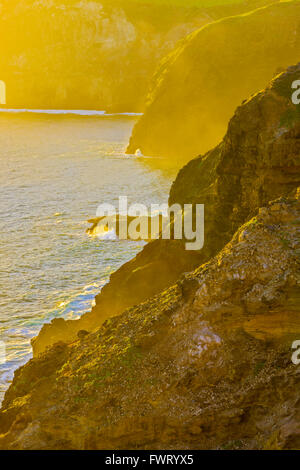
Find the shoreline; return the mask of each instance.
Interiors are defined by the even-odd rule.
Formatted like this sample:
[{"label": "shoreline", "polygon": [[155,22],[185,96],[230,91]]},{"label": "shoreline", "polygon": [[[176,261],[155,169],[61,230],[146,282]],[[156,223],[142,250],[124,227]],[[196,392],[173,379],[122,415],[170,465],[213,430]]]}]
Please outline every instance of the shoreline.
[{"label": "shoreline", "polygon": [[118,113],[109,113],[104,110],[67,110],[63,109],[59,110],[55,109],[41,109],[19,108],[0,108],[0,114],[29,114],[59,116],[69,116],[92,117],[110,117],[119,116],[134,117],[138,117],[143,115],[143,113],[124,112]]}]

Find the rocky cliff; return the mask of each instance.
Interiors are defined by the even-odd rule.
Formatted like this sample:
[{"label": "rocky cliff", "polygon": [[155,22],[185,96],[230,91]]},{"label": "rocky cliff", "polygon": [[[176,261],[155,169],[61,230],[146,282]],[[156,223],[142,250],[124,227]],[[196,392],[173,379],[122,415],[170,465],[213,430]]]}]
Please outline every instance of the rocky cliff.
[{"label": "rocky cliff", "polygon": [[[288,449],[300,447],[299,420],[299,367],[292,362],[292,343],[300,338],[300,279],[299,275],[300,229],[300,116],[299,109],[291,100],[291,85],[300,75],[300,64],[282,73],[263,91],[253,96],[237,109],[222,143],[212,151],[194,160],[181,170],[171,190],[170,201],[206,203],[206,241],[203,251],[185,259],[183,247],[178,253],[173,242],[157,241],[149,244],[137,257],[119,270],[98,297],[96,307],[78,322],[55,322],[43,329],[35,347],[39,354],[16,372],[13,382],[6,393],[0,415],[0,449],[251,449]],[[179,276],[179,271],[197,264],[194,270]],[[124,311],[126,304],[137,304]]]},{"label": "rocky cliff", "polygon": [[170,55],[163,60],[154,78],[145,113],[135,125],[128,149],[128,153],[134,153],[139,148],[144,155],[165,157],[165,165],[180,166],[198,154],[206,152],[218,144],[225,134],[228,122],[236,107],[252,94],[265,87],[266,83],[292,63],[299,61],[300,39],[300,1],[292,1],[274,4],[251,13],[224,19],[210,24],[193,33],[180,43]]},{"label": "rocky cliff", "polygon": [[300,64],[281,74],[263,91],[255,95],[238,108],[229,124],[226,136],[216,148],[204,155],[193,160],[180,171],[171,189],[169,202],[205,204],[205,241],[203,249],[199,252],[185,250],[184,243],[180,241],[157,240],[150,243],[133,259],[124,265],[112,275],[110,281],[96,298],[96,306],[79,320],[75,321],[53,320],[51,324],[44,326],[39,335],[33,342],[34,355],[39,354],[49,345],[59,340],[73,341],[80,330],[91,330],[98,327],[107,318],[120,313],[125,309],[146,300],[174,283],[183,272],[190,271],[217,254],[231,238],[237,229],[254,215],[259,208],[274,198],[287,194],[300,184],[300,131],[299,106],[293,104],[291,99],[293,82],[300,78]]},{"label": "rocky cliff", "polygon": [[0,415],[0,448],[5,449],[286,449],[300,448],[299,415],[299,401],[300,369],[292,361],[292,343],[300,337],[299,303],[300,299],[299,252],[300,188],[298,192],[270,203],[260,209],[257,215],[238,230],[231,241],[215,258],[184,277],[172,287],[148,301],[106,321],[99,330],[83,336],[71,345],[60,342],[16,372],[14,380],[5,397]]},{"label": "rocky cliff", "polygon": [[[134,0],[29,0],[25,2],[21,0],[1,0],[0,7],[0,80],[6,81],[7,91],[7,106],[15,107],[73,109],[104,109],[117,112],[142,111],[149,81],[160,59],[171,51],[177,41],[206,23],[233,13],[250,10],[253,1],[208,1],[195,0],[186,7],[185,2]],[[272,0],[256,0],[255,4],[267,4]],[[209,6],[215,3],[219,6]]]}]

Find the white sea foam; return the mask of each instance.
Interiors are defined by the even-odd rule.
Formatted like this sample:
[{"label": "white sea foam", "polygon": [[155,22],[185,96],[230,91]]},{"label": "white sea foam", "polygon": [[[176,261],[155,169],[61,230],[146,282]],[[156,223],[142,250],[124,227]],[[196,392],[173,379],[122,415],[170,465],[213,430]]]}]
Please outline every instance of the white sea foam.
[{"label": "white sea foam", "polygon": [[54,310],[49,311],[47,315],[34,321],[32,319],[20,321],[20,325],[14,328],[8,328],[6,331],[6,344],[0,340],[0,402],[9,383],[12,381],[15,370],[32,358],[32,349],[30,340],[37,335],[40,329],[44,323],[49,323],[53,318],[78,319],[84,313],[90,310],[95,303],[95,297],[99,292],[107,280],[104,279],[98,282],[86,285],[82,291],[70,297],[70,298],[56,306]]},{"label": "white sea foam", "polygon": [[101,227],[97,227],[94,232],[96,237],[101,240],[109,240],[114,241],[119,240],[119,239],[115,231],[116,230],[103,230],[103,228]]},{"label": "white sea foam", "polygon": [[[55,318],[75,319],[91,309],[104,283],[108,281],[110,274],[138,253],[145,242],[104,241],[85,237],[85,216],[94,213],[100,201],[115,202],[119,194],[128,194],[130,201],[149,203],[160,203],[166,200],[171,180],[144,166],[136,159],[124,156],[123,152],[132,131],[133,119],[116,119],[109,122],[111,118],[75,116],[71,123],[58,116],[40,116],[51,120],[51,125],[41,125],[24,118],[39,115],[15,114],[1,114],[1,157],[8,165],[2,165],[0,176],[0,232],[2,244],[6,247],[6,256],[1,258],[0,283],[2,287],[0,299],[0,341],[5,342],[5,363],[0,365],[0,403],[16,369],[25,363],[32,356],[31,338],[37,335],[43,325]],[[17,120],[8,119],[18,116]]]}]

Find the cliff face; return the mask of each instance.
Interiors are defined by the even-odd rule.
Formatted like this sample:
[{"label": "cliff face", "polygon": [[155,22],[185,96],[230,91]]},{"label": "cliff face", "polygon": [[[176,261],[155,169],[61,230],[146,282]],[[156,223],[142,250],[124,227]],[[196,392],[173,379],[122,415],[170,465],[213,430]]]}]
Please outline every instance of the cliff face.
[{"label": "cliff face", "polygon": [[[149,80],[161,57],[170,52],[178,40],[208,22],[230,14],[249,10],[251,2],[244,2],[240,5],[232,5],[226,0],[223,7],[212,8],[202,7],[203,2],[194,1],[194,7],[187,8],[176,2],[149,2],[141,0],[81,0],[42,0],[38,1],[2,0],[0,6],[0,79],[5,81],[7,86],[7,104],[11,107],[82,109],[106,109],[112,111],[142,111]],[[257,4],[267,4],[270,0],[258,0]]]},{"label": "cliff face", "polygon": [[[299,420],[299,367],[292,362],[292,343],[300,338],[300,265],[299,261],[300,243],[300,118],[299,107],[291,101],[292,83],[300,76],[300,64],[282,73],[263,91],[255,95],[237,109],[222,143],[206,155],[196,158],[182,169],[172,187],[169,202],[202,202],[206,208],[206,237],[204,249],[200,253],[186,252],[174,242],[158,241],[151,243],[133,260],[116,272],[98,297],[96,307],[79,321],[57,320],[44,328],[35,343],[36,357],[18,370],[5,396],[0,415],[0,449],[200,449],[221,448],[289,449],[300,447]],[[191,271],[175,280],[186,267]]]},{"label": "cliff face", "polygon": [[134,153],[138,148],[146,155],[165,157],[165,164],[174,166],[191,159],[196,155],[207,151],[217,145],[225,134],[228,121],[238,105],[252,94],[265,87],[266,83],[289,65],[299,60],[300,38],[300,1],[276,3],[248,14],[224,19],[208,25],[187,37],[161,64],[154,78],[145,113],[135,125],[127,152]]},{"label": "cliff face", "polygon": [[281,74],[262,92],[258,93],[238,108],[229,125],[227,134],[220,145],[205,155],[194,159],[180,171],[171,189],[169,202],[205,204],[205,243],[201,252],[187,251],[181,241],[156,240],[150,243],[134,258],[112,275],[110,281],[96,298],[96,306],[79,320],[75,321],[54,320],[51,324],[45,325],[33,343],[34,355],[40,354],[47,346],[59,340],[72,341],[76,339],[78,331],[82,329],[90,331],[99,326],[107,318],[120,313],[125,309],[146,300],[174,283],[183,272],[190,271],[217,254],[231,238],[239,226],[254,216],[258,208],[275,198],[287,194],[300,184],[300,121],[299,106],[294,105],[291,99],[293,82],[300,78],[300,64]]},{"label": "cliff face", "polygon": [[283,197],[260,209],[257,215],[237,231],[232,240],[214,259],[184,277],[172,287],[145,303],[127,310],[121,315],[107,320],[99,330],[85,335],[71,345],[61,342],[17,371],[13,382],[5,397],[0,417],[0,449],[191,449],[229,448],[288,449],[300,447],[299,418],[299,367],[292,363],[292,343],[300,337],[299,303],[300,299],[299,252],[300,189],[290,197]]}]

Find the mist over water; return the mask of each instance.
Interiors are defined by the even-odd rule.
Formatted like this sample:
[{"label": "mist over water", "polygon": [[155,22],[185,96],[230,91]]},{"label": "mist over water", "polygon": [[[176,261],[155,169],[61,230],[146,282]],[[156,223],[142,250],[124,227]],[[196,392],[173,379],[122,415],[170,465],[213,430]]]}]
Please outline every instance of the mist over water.
[{"label": "mist over water", "polygon": [[111,273],[141,250],[144,243],[128,241],[111,241],[88,237],[85,233],[87,226],[86,219],[95,216],[98,204],[105,202],[117,205],[119,196],[126,195],[129,203],[140,202],[146,204],[166,202],[172,178],[146,165],[144,161],[124,154],[135,119],[133,116],[96,117],[0,114],[0,259],[0,341],[4,341],[6,346],[6,363],[0,366],[0,401],[13,376],[13,371],[31,357],[30,339],[37,334],[43,324],[56,317],[76,318],[90,309],[94,298]]},{"label": "mist over water", "polygon": [[93,116],[91,117],[100,116],[104,117],[125,116],[141,116],[141,113],[107,113],[106,111],[90,110],[70,110],[38,109],[14,108],[0,108],[0,113],[19,114],[35,114],[58,115],[62,115]]}]

